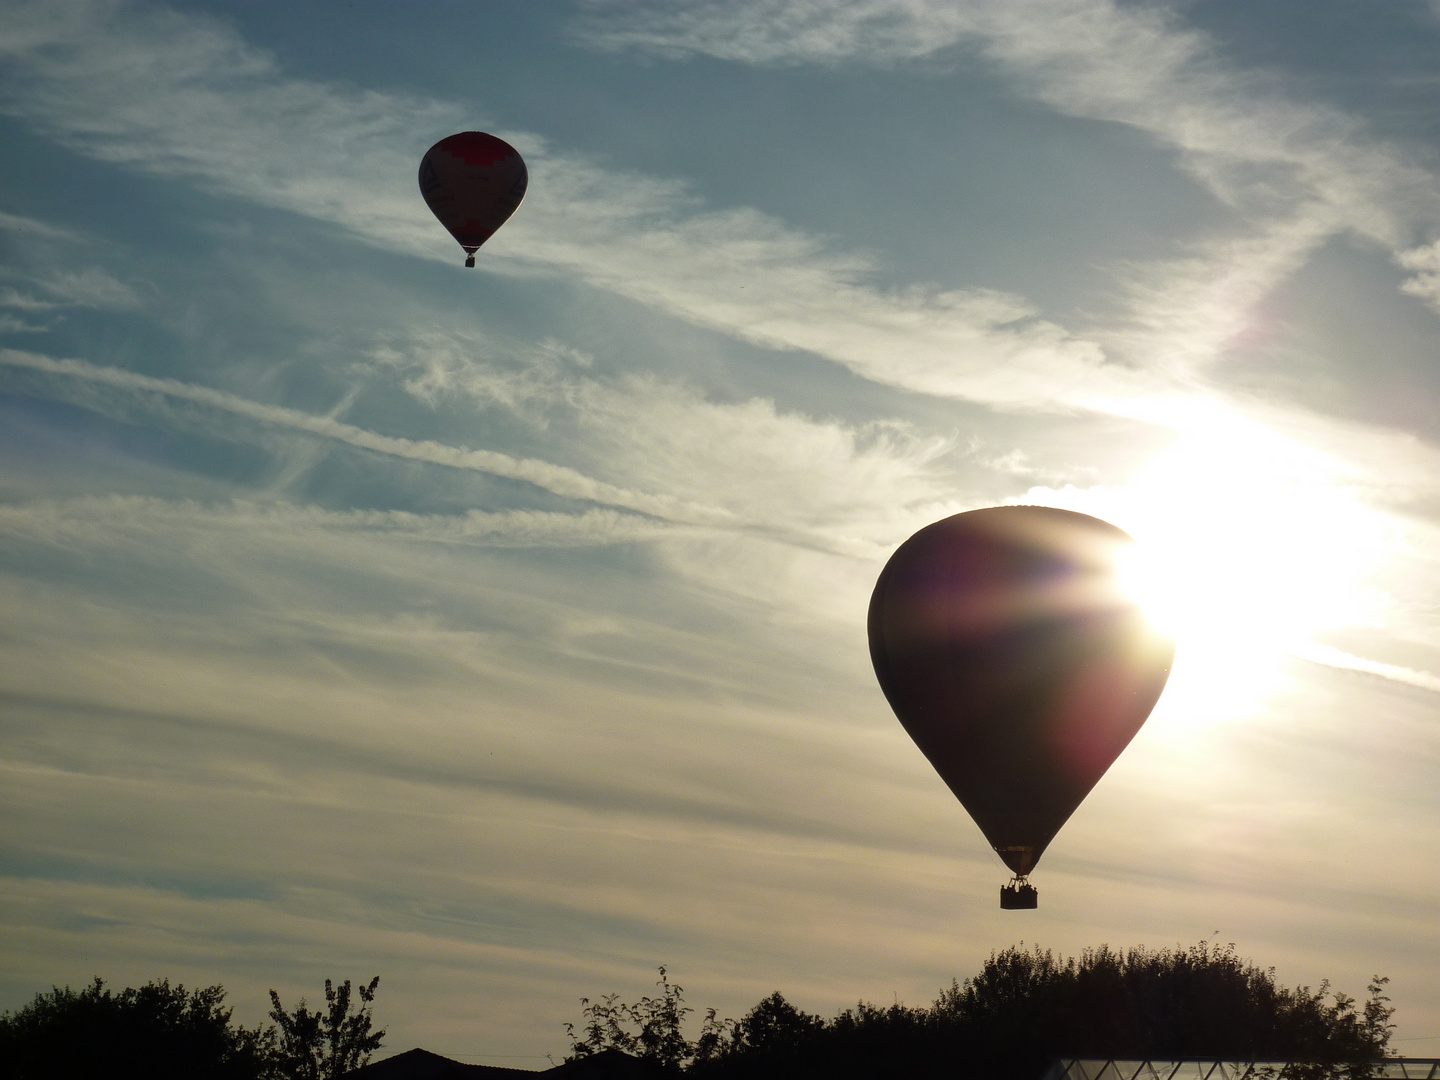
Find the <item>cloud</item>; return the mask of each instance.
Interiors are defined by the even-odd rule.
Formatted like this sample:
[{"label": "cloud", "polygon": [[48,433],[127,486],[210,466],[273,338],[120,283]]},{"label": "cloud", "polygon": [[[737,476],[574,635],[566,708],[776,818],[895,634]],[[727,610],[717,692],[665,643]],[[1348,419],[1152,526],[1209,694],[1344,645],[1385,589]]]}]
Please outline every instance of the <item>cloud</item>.
[{"label": "cloud", "polygon": [[1132,325],[1100,338],[1121,355],[1152,358],[1176,374],[1215,358],[1244,322],[1245,313],[1329,237],[1345,230],[1394,250],[1417,228],[1440,229],[1440,197],[1432,177],[1401,149],[1367,137],[1360,123],[1332,107],[1294,100],[1275,76],[1229,64],[1206,34],[1184,28],[1174,10],[1094,0],[1052,0],[1042,3],[928,3],[905,0],[750,0],[722,5],[678,3],[596,4],[575,29],[578,39],[608,50],[634,49],[675,58],[700,54],[748,64],[894,65],[925,57],[955,63],[962,48],[980,53],[1018,90],[1063,115],[1122,124],[1141,130],[1174,152],[1176,165],[1204,184],[1237,218],[1238,234],[1194,244],[1194,255],[1169,265],[1137,267],[1132,274]]},{"label": "cloud", "polygon": [[[33,218],[0,213],[0,233],[5,233],[10,255],[9,263],[0,273],[8,281],[18,283],[0,288],[0,307],[26,312],[51,312],[67,308],[84,308],[103,311],[131,311],[145,306],[141,291],[98,266],[69,269],[75,261],[74,251],[77,245],[91,245],[93,239]],[[44,327],[16,325],[13,319],[7,321],[7,329],[40,330]],[[64,251],[64,267],[55,267],[56,253]],[[30,269],[21,270],[22,264],[29,264]],[[45,269],[33,269],[38,264]]]},{"label": "cloud", "polygon": [[[26,322],[24,320],[8,315],[0,315],[0,333],[38,333],[45,332],[46,327]],[[0,300],[0,305],[3,305],[3,300]]]},{"label": "cloud", "polygon": [[285,503],[238,500],[222,505],[140,496],[96,496],[57,501],[39,501],[0,506],[0,530],[15,538],[59,548],[100,542],[101,537],[161,533],[202,535],[225,530],[242,530],[251,535],[297,537],[306,533],[361,533],[429,543],[532,548],[591,546],[653,539],[670,533],[670,527],[652,518],[606,510],[567,513],[524,510],[485,512],[476,509],[460,515],[427,515],[395,510],[333,510]]},{"label": "cloud", "polygon": [[1361,672],[1422,689],[1440,693],[1440,678],[1432,674],[1399,665],[1383,663],[1352,655],[1338,649],[1313,643],[1309,643],[1294,651],[1294,655],[1310,662],[1344,670]]},{"label": "cloud", "polygon": [[1365,139],[1358,123],[1336,109],[1289,99],[1269,76],[1228,65],[1207,35],[1183,28],[1169,8],[1118,5],[1110,0],[1047,0],[1043,3],[916,3],[905,0],[748,0],[721,6],[675,3],[598,7],[580,37],[606,48],[636,48],[678,55],[701,53],[746,63],[894,63],[969,44],[978,49],[1029,94],[1063,114],[1126,124],[1144,131],[1182,153],[1181,163],[1227,201],[1254,210],[1265,206],[1282,211],[1300,202],[1329,207],[1350,228],[1389,242],[1402,233],[1398,223],[1413,213],[1440,214],[1440,201],[1427,172],[1390,147]]},{"label": "cloud", "polygon": [[[294,507],[96,499],[7,511],[7,552],[58,559],[57,588],[0,576],[7,623],[6,859],[23,871],[0,881],[19,977],[78,981],[98,970],[119,981],[181,971],[262,1004],[269,984],[293,997],[336,975],[383,973],[397,1030],[434,1031],[436,986],[469,986],[470,1030],[525,1051],[551,1047],[561,1001],[646,983],[658,961],[715,982],[687,985],[695,1001],[738,1010],[780,985],[803,1006],[831,1011],[892,984],[906,1000],[926,1002],[953,974],[966,975],[1007,928],[992,895],[1004,872],[889,716],[864,671],[792,627],[725,618],[725,604],[698,591],[679,596],[626,569],[560,561],[541,573],[485,546],[431,543],[402,516],[327,514]],[[1154,796],[1128,767],[1108,778],[1052,851],[1043,889],[1066,913],[1048,941],[1071,951],[1095,940],[1164,942],[1215,910],[1244,912],[1226,933],[1266,933],[1265,959],[1311,969],[1316,928],[1355,927],[1357,915],[1407,929],[1425,924],[1422,883],[1376,889],[1326,871],[1340,843],[1305,847],[1307,863],[1286,863],[1296,836],[1331,816],[1292,801],[1301,778],[1265,790],[1284,810],[1253,811],[1270,743],[1209,769],[1195,765],[1150,777]],[[136,595],[116,598],[73,588],[81,573],[98,572]],[[493,1019],[508,994],[523,992],[529,1006],[510,1030]],[[1346,826],[1363,834],[1392,809],[1365,804]],[[830,686],[798,702],[796,674],[809,668]],[[971,911],[972,929],[956,937],[955,906]],[[1274,892],[1281,877],[1300,886],[1295,902]],[[1217,830],[1208,847],[1191,843],[1191,830]],[[1137,746],[1140,778],[1157,756]],[[1288,734],[1272,717],[1262,733]]]},{"label": "cloud", "polygon": [[[552,494],[611,507],[577,514],[541,510],[434,516],[387,511],[302,511],[281,500],[240,500],[224,515],[189,504],[116,502],[99,518],[100,503],[34,501],[7,515],[11,528],[51,528],[50,549],[97,531],[120,535],[152,520],[196,541],[231,531],[269,533],[314,529],[316,537],[368,532],[455,545],[559,547],[641,542],[652,569],[681,591],[698,590],[722,601],[735,618],[805,628],[818,651],[847,654],[854,648],[853,626],[882,559],[895,543],[931,520],[974,506],[956,495],[961,476],[994,471],[972,452],[957,456],[952,438],[919,435],[899,423],[853,427],[782,411],[765,398],[723,404],[647,375],[605,380],[586,373],[586,361],[553,342],[525,348],[515,357],[464,334],[432,331],[407,340],[391,335],[375,355],[381,375],[401,381],[415,396],[473,424],[473,409],[496,404],[543,428],[548,453],[566,464],[382,434],[324,415],[271,405],[193,384],[12,350],[0,351],[0,366],[43,375],[47,393],[132,420],[137,404],[165,425],[215,435],[214,410],[246,421],[225,438],[253,441],[271,453],[295,454],[266,440],[266,432],[292,432],[400,460],[442,466],[421,485],[407,479],[410,497],[427,490],[446,505],[470,497],[443,475],[450,468],[524,480]],[[708,660],[690,670],[726,669],[731,661],[711,642]],[[154,407],[152,397],[198,409],[193,416]],[[94,399],[94,389],[121,392],[121,403]],[[786,678],[802,686],[807,680],[793,667]]]},{"label": "cloud", "polygon": [[500,452],[448,446],[431,440],[412,440],[379,434],[330,418],[280,406],[263,404],[220,391],[167,379],[158,379],[119,369],[101,367],[77,360],[57,359],[6,349],[0,351],[0,365],[18,367],[142,393],[159,394],[220,410],[254,421],[338,441],[371,452],[526,481],[557,495],[621,507],[667,519],[697,523],[723,521],[728,515],[709,507],[683,503],[665,497],[627,490],[595,480],[572,469],[533,459],[519,459]]},{"label": "cloud", "polygon": [[59,302],[55,301],[42,299],[19,292],[12,288],[7,288],[0,292],[0,306],[29,311],[41,311],[60,306]]},{"label": "cloud", "polygon": [[588,283],[624,295],[697,324],[771,349],[808,351],[838,362],[865,379],[941,397],[956,397],[1008,407],[1059,409],[1081,407],[1106,393],[1135,395],[1159,385],[1136,370],[1108,363],[1096,344],[1075,338],[1015,296],[988,290],[944,291],[919,287],[882,293],[865,282],[877,268],[862,256],[833,254],[817,240],[753,210],[709,211],[689,200],[678,186],[602,173],[571,158],[539,161],[531,182],[551,197],[508,226],[495,250],[570,271]]},{"label": "cloud", "polygon": [[916,59],[951,47],[966,37],[979,22],[976,14],[957,4],[906,4],[882,0],[836,3],[829,0],[754,0],[719,11],[706,5],[653,2],[630,5],[591,3],[589,16],[574,27],[576,39],[599,48],[613,50],[635,49],[677,59],[698,53],[736,62],[759,64],[843,63],[859,58],[871,63],[889,64]]},{"label": "cloud", "polygon": [[0,292],[0,306],[33,311],[49,310],[64,307],[83,307],[102,310],[127,310],[141,307],[142,301],[136,290],[99,268],[92,267],[81,271],[59,271],[32,282],[44,294],[43,298],[23,293],[9,287]]},{"label": "cloud", "polygon": [[[577,155],[560,153],[532,133],[502,131],[531,162],[531,190],[523,209],[486,248],[489,267],[504,272],[560,273],[765,347],[811,351],[841,364],[865,378],[925,393],[1022,408],[1071,409],[1106,394],[1134,394],[1152,385],[1135,370],[1107,363],[1096,344],[1075,338],[1015,297],[994,291],[880,290],[869,283],[879,268],[865,256],[833,252],[826,243],[751,209],[710,209],[678,182],[606,170]],[[13,4],[7,13],[9,32],[0,47],[10,73],[0,84],[0,108],[81,153],[152,174],[189,178],[215,190],[334,224],[371,243],[426,258],[451,259],[450,248],[412,190],[414,165],[431,136],[475,123],[470,111],[456,104],[293,79],[217,21],[98,0]]]},{"label": "cloud", "polygon": [[56,241],[73,242],[82,240],[80,234],[29,217],[0,212],[0,230]]},{"label": "cloud", "polygon": [[[713,404],[691,391],[648,376],[628,376],[614,382],[545,370],[544,357],[557,349],[553,343],[530,349],[532,362],[511,370],[476,358],[471,338],[430,332],[405,345],[387,344],[375,353],[383,369],[397,372],[413,395],[433,402],[437,393],[461,394],[476,404],[498,403],[524,417],[531,411],[543,419],[550,450],[578,463],[578,467],[498,452],[382,434],[340,420],[171,379],[11,349],[0,349],[0,367],[35,372],[56,381],[119,391],[136,400],[157,397],[229,414],[267,429],[300,433],[388,457],[519,480],[555,495],[645,515],[655,522],[698,528],[694,536],[730,534],[857,555],[868,562],[926,521],[961,508],[953,496],[955,463],[939,463],[955,449],[951,438],[917,435],[903,425],[885,422],[857,429],[779,411],[768,399]],[[502,518],[473,518],[477,535]],[[82,394],[77,400],[104,409],[108,407]]]},{"label": "cloud", "polygon": [[856,427],[781,410],[767,398],[714,403],[690,388],[638,373],[608,379],[588,374],[589,359],[554,341],[521,348],[508,362],[488,355],[495,350],[461,332],[430,331],[387,343],[373,353],[381,366],[398,374],[408,392],[434,406],[457,398],[474,407],[499,406],[544,430],[547,444],[591,474],[684,502],[712,507],[716,524],[723,521],[761,537],[846,551],[870,559],[878,557],[906,526],[913,528],[953,505],[954,470],[969,464],[956,459],[954,438],[921,435],[902,423],[873,423]]},{"label": "cloud", "polygon": [[1406,293],[1420,298],[1440,312],[1440,239],[1433,244],[1399,252],[1396,257],[1397,264],[1414,275],[1403,281],[1402,288]]},{"label": "cloud", "polygon": [[[211,504],[143,498],[88,498],[0,508],[6,551],[27,560],[28,574],[0,573],[7,611],[6,715],[31,734],[10,730],[5,760],[43,771],[118,780],[159,768],[165,776],[152,801],[185,800],[177,789],[247,790],[324,805],[336,794],[395,784],[432,793],[410,809],[474,797],[533,805],[548,815],[617,816],[668,822],[667,828],[755,831],[846,843],[912,846],[902,814],[861,814],[853,804],[822,812],[816,804],[910,783],[916,767],[900,741],[854,706],[877,696],[859,677],[787,630],[735,619],[726,600],[636,566],[567,554],[547,567],[503,550],[515,542],[567,548],[654,538],[657,526],[608,513],[435,516],[326,512],[280,504]],[[255,877],[274,855],[246,849],[201,857]],[[800,759],[818,773],[815,785],[799,792],[777,778]],[[794,709],[794,697],[823,672],[830,685],[811,711]],[[318,775],[308,791],[275,774],[279,764]],[[129,843],[148,850],[165,831],[136,823]],[[733,752],[736,740],[766,750],[763,764]],[[86,847],[86,860],[110,865],[104,844]]]},{"label": "cloud", "polygon": [[[492,270],[563,274],[767,348],[813,351],[875,382],[1011,408],[1091,409],[1185,384],[1246,325],[1250,308],[1338,230],[1392,245],[1418,225],[1440,223],[1440,200],[1428,175],[1395,148],[1366,139],[1358,123],[1332,108],[1293,101],[1272,78],[1227,65],[1208,37],[1180,27],[1173,13],[1088,0],[1035,4],[773,3],[757,0],[733,5],[598,8],[582,26],[582,37],[603,47],[711,55],[752,63],[889,63],[966,46],[978,49],[1023,91],[1066,115],[1126,124],[1150,133],[1237,214],[1238,234],[1194,242],[1191,255],[1166,264],[1119,268],[1132,315],[1085,340],[1053,324],[1020,298],[997,292],[874,288],[877,265],[755,211],[710,209],[678,182],[606,170],[525,132],[505,132],[531,159],[533,183],[525,208],[487,247]],[[432,133],[474,122],[456,104],[293,79],[219,22],[157,9],[107,3],[14,4],[5,50],[16,71],[0,91],[0,107],[83,153],[146,171],[189,178],[214,189],[335,224],[370,242],[423,257],[446,258],[448,247],[410,190],[414,160]],[[1133,365],[1109,363],[1101,344]]]},{"label": "cloud", "polygon": [[93,267],[80,271],[64,271],[55,273],[37,283],[57,304],[112,310],[125,310],[139,307],[143,303],[137,291],[103,270]]}]

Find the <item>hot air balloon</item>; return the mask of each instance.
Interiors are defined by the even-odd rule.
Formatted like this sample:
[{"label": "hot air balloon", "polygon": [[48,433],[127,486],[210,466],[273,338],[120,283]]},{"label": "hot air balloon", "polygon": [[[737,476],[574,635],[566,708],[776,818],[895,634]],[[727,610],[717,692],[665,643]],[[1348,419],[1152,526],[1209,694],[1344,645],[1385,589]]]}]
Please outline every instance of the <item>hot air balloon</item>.
[{"label": "hot air balloon", "polygon": [[467,253],[466,267],[475,267],[474,253],[514,213],[525,195],[529,172],[518,152],[503,140],[484,132],[470,131],[452,135],[431,146],[422,159],[419,170],[420,191],[430,209]]},{"label": "hot air balloon", "polygon": [[1015,876],[1001,891],[1002,908],[1036,908],[1039,896],[1027,878],[1051,840],[1138,731],[1164,689],[1173,658],[1174,643],[1151,626],[1141,610],[1119,587],[1116,556],[1133,541],[1119,528],[1087,515],[1047,507],[1001,506],[958,514],[920,529],[892,555],[876,583],[867,617],[871,656],[881,688],[903,726]]}]

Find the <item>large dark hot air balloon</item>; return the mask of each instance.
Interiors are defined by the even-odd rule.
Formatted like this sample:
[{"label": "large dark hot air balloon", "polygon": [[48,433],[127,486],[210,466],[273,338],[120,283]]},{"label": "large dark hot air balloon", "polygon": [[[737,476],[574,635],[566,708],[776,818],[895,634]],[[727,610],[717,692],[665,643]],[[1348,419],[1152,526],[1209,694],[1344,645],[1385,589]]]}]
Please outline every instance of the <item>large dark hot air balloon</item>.
[{"label": "large dark hot air balloon", "polygon": [[1038,895],[1026,879],[1048,844],[1144,723],[1167,681],[1175,647],[1121,590],[1115,560],[1132,541],[1124,531],[1088,515],[1037,506],[1003,506],[957,514],[919,530],[894,553],[878,579],[869,608],[868,629],[872,659],[882,690],[905,728],[1015,876],[1001,892],[1002,907],[1036,907]]},{"label": "large dark hot air balloon", "polygon": [[506,142],[488,133],[472,131],[452,135],[435,144],[423,157],[419,171],[420,191],[430,209],[467,253],[466,267],[475,267],[474,253],[514,213],[525,195],[529,175],[520,154]]}]

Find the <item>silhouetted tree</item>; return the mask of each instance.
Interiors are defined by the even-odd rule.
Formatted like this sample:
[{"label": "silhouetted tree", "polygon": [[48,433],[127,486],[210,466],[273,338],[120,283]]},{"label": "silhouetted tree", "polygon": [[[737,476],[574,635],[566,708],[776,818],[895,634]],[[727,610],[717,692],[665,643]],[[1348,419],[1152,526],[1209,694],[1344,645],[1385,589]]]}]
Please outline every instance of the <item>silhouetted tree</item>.
[{"label": "silhouetted tree", "polygon": [[691,1044],[683,1034],[684,1018],[694,1010],[683,1004],[683,988],[669,981],[666,967],[659,966],[659,996],[645,996],[633,1004],[620,1003],[618,994],[610,994],[593,1003],[582,997],[583,1035],[577,1035],[575,1025],[568,1023],[564,1025],[573,1046],[564,1061],[574,1061],[608,1050],[617,1050],[653,1061],[666,1068],[678,1069],[699,1055],[710,1056],[719,1036],[709,1031],[716,1024],[714,1010],[709,1011],[699,1044]]},{"label": "silhouetted tree", "polygon": [[1324,1067],[1376,1059],[1386,1052],[1390,1029],[1383,979],[1371,981],[1369,1004],[1357,1016],[1354,999],[1341,993],[1329,998],[1329,987],[1287,989],[1276,982],[1273,969],[1263,970],[1236,956],[1233,946],[1214,948],[1204,941],[1188,949],[1115,951],[1105,946],[1085,951],[1080,958],[1058,959],[1048,950],[1011,948],[993,955],[976,977],[943,993],[933,1008],[982,1069],[1021,1065],[1032,1074],[1057,1055],[1164,1059],[1186,1057],[1305,1062]]},{"label": "silhouetted tree", "polygon": [[1232,946],[1214,947],[1204,941],[1186,950],[1090,948],[1078,958],[1057,958],[1049,949],[1013,947],[991,955],[981,971],[963,984],[954,981],[928,1008],[860,1003],[829,1020],[800,1011],[777,992],[763,999],[739,1020],[721,1020],[709,1009],[698,1040],[689,1044],[680,1028],[688,1010],[661,968],[662,995],[629,1006],[612,994],[593,1004],[584,998],[584,1037],[568,1024],[573,1060],[608,1048],[687,1068],[708,1080],[756,1080],[888,1076],[1034,1080],[1056,1056],[1172,1059],[1185,1057],[1298,1063],[1283,1080],[1312,1080],[1343,1075],[1358,1080],[1387,1052],[1393,1010],[1384,994],[1385,978],[1373,979],[1365,1006],[1322,983],[1318,990],[1280,987],[1273,974],[1237,957]]},{"label": "silhouetted tree", "polygon": [[252,1080],[263,1075],[269,1063],[273,1035],[230,1023],[232,1011],[223,1007],[224,991],[219,985],[189,992],[181,985],[160,981],[112,993],[99,977],[81,991],[53,988],[18,1011],[0,1016],[0,1071],[14,1080],[90,1080],[94,1078],[177,1080],[205,1077],[217,1080]]},{"label": "silhouetted tree", "polygon": [[634,1007],[633,1016],[639,1027],[637,1041],[642,1057],[652,1058],[666,1067],[678,1067],[693,1057],[693,1049],[684,1037],[682,1028],[685,1016],[694,1010],[683,1005],[683,988],[669,982],[664,965],[659,968],[660,979],[656,982],[661,991],[658,997],[645,997]]},{"label": "silhouetted tree", "polygon": [[278,1039],[274,1053],[274,1069],[285,1080],[334,1080],[367,1063],[372,1052],[381,1046],[385,1031],[372,1032],[371,1006],[379,980],[377,975],[369,984],[357,987],[361,1006],[352,1014],[351,984],[348,979],[337,989],[328,978],[325,983],[326,1010],[310,1012],[303,997],[293,1013],[284,1010],[277,991],[270,989],[272,1009],[269,1015],[277,1023]]},{"label": "silhouetted tree", "polygon": [[302,999],[294,1013],[286,1013],[273,989],[271,1017],[279,1026],[249,1029],[231,1022],[232,1010],[223,1007],[225,992],[219,985],[189,992],[164,980],[112,993],[99,977],[81,991],[54,988],[15,1013],[0,1014],[0,1075],[17,1080],[91,1080],[95,1078],[173,1080],[333,1080],[365,1063],[384,1037],[384,1031],[372,1032],[371,1007],[379,977],[358,989],[361,1007],[353,1012],[349,980],[337,988],[325,981],[326,1010],[310,1012]]},{"label": "silhouetted tree", "polygon": [[716,1008],[707,1009],[699,1037],[692,1045],[692,1066],[702,1065],[714,1060],[724,1052],[733,1033],[736,1022],[728,1018],[720,1020]]}]

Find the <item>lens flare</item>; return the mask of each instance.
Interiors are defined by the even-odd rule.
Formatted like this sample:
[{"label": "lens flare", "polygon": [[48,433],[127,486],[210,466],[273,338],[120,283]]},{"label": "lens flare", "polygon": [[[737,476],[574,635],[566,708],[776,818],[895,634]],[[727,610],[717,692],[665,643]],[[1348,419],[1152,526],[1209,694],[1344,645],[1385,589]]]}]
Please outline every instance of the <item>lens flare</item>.
[{"label": "lens flare", "polygon": [[1385,518],[1359,501],[1337,463],[1244,417],[1212,410],[1180,428],[1176,441],[1127,488],[1034,490],[1025,498],[1100,516],[1127,530],[1138,542],[1118,555],[1116,570],[1121,585],[1160,630],[1177,640],[1177,660],[1167,697],[1185,699],[1183,713],[1198,723],[1243,715],[1280,682],[1288,658],[1324,632],[1377,622],[1386,600],[1367,580],[1385,561],[1392,543]]}]

